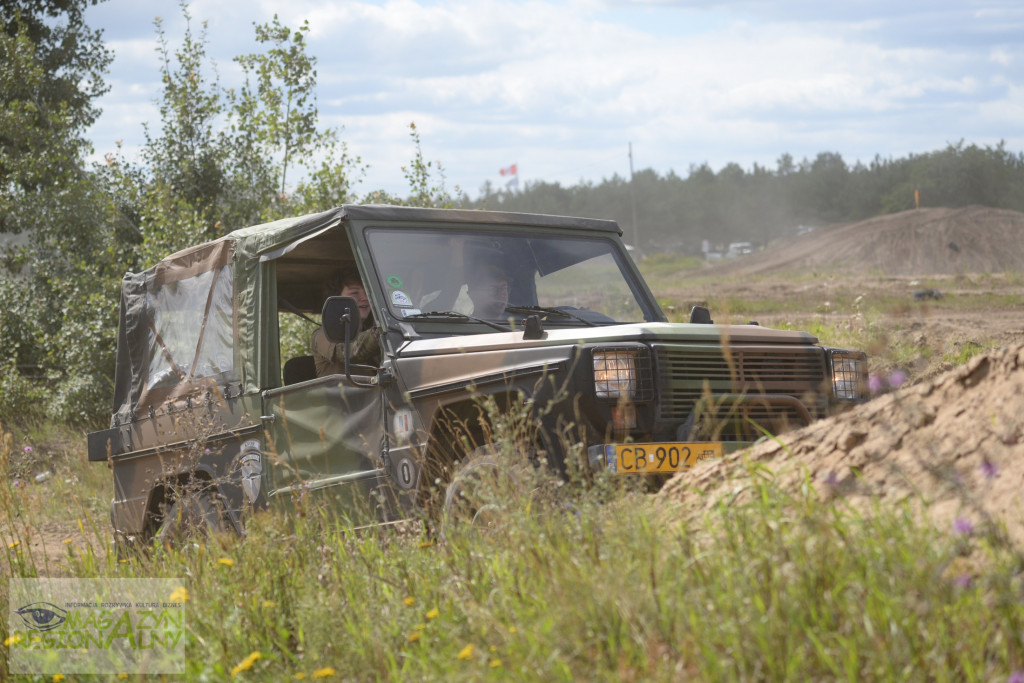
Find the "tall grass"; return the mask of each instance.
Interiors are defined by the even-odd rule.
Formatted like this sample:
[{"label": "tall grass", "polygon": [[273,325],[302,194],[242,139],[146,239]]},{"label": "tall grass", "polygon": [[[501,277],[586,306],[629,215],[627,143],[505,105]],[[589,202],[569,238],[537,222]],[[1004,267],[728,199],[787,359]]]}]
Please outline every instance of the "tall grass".
[{"label": "tall grass", "polygon": [[[597,487],[565,486],[552,505],[508,505],[501,524],[484,529],[458,525],[439,538],[422,530],[352,529],[327,509],[300,504],[289,513],[271,511],[251,518],[245,540],[217,536],[173,550],[158,549],[121,561],[102,544],[69,544],[58,559],[29,552],[27,533],[47,485],[0,492],[6,576],[178,577],[188,594],[186,680],[279,680],[317,677],[359,680],[1002,680],[1023,667],[1020,554],[992,538],[970,534],[949,536],[917,523],[907,507],[881,508],[864,515],[820,498],[809,484],[797,494],[779,489],[766,472],[752,467],[742,474],[750,502],[722,504],[694,520],[661,500],[606,481]],[[93,491],[66,495],[67,522],[105,539],[107,520],[88,503]],[[95,467],[75,457],[60,468]],[[0,671],[7,672],[7,647],[0,653]],[[0,600],[7,602],[7,577]]]}]

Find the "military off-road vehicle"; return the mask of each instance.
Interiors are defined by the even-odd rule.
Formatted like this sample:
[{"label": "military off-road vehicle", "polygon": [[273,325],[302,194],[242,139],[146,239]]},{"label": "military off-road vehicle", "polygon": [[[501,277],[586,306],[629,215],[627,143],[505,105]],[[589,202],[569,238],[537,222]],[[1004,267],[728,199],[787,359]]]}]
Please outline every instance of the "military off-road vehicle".
[{"label": "military off-road vehicle", "polygon": [[[505,428],[494,419],[504,411],[525,411],[532,426],[524,455],[563,475],[571,466],[657,481],[697,463],[819,418],[865,398],[866,362],[861,352],[822,347],[812,335],[757,326],[714,324],[706,308],[694,307],[688,323],[669,323],[621,241],[621,230],[613,221],[486,211],[347,205],[320,213],[237,230],[217,240],[175,253],[144,272],[123,277],[113,412],[110,429],[89,434],[89,459],[108,462],[113,472],[112,524],[119,544],[146,543],[190,524],[243,532],[247,510],[311,497],[324,498],[344,509],[363,509],[377,524],[436,515],[454,500],[461,470],[478,458],[500,467],[499,450],[491,446]],[[358,368],[345,354],[344,372],[318,377],[307,351],[284,357],[281,333],[299,316],[348,350],[360,323],[355,299],[324,296],[323,284],[338,267],[356,268],[365,286],[380,346],[380,363]],[[488,269],[492,281],[473,284]]]}]

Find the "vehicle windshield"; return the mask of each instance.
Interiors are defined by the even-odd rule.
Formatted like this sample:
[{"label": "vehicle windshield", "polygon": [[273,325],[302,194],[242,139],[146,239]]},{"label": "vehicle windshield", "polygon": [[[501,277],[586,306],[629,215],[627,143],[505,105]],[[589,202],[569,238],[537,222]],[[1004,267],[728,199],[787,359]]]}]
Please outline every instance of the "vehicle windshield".
[{"label": "vehicle windshield", "polygon": [[612,240],[599,237],[551,236],[528,230],[512,232],[373,228],[367,232],[367,239],[390,310],[398,318],[414,322],[437,320],[462,323],[486,320],[512,324],[530,315],[540,315],[545,325],[580,326],[658,320],[658,313],[643,303],[643,296],[623,262],[627,257]]}]

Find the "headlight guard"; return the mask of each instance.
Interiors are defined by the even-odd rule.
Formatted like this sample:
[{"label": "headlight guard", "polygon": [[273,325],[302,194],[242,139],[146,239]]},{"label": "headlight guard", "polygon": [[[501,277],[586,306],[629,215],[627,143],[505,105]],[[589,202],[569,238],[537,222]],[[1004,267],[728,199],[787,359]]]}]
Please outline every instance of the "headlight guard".
[{"label": "headlight guard", "polygon": [[839,349],[829,349],[829,357],[834,398],[844,401],[861,401],[867,399],[867,363],[866,354],[862,352]]},{"label": "headlight guard", "polygon": [[634,401],[646,401],[653,397],[653,376],[650,352],[646,346],[638,345],[596,347],[592,351],[595,396],[600,399],[614,401],[624,398]]}]

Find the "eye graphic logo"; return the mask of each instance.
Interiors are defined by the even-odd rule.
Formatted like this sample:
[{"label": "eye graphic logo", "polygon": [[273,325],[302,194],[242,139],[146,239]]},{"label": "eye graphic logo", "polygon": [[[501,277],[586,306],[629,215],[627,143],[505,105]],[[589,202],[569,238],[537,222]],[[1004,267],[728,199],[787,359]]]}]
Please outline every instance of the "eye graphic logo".
[{"label": "eye graphic logo", "polygon": [[47,602],[38,602],[19,608],[16,612],[22,619],[28,629],[44,632],[57,628],[65,622],[67,612],[59,607]]}]

